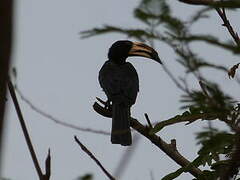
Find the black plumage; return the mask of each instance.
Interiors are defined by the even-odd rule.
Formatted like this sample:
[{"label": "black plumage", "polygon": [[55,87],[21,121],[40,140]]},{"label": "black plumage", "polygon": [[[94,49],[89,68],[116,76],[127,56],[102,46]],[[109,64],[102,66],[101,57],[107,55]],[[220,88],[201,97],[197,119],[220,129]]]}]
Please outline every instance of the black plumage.
[{"label": "black plumage", "polygon": [[135,69],[132,64],[126,61],[127,57],[132,56],[141,56],[153,59],[161,64],[161,62],[156,51],[150,47],[142,43],[132,43],[134,42],[124,40],[115,42],[110,48],[108,54],[109,60],[105,62],[101,69],[99,73],[99,82],[104,91],[107,96],[109,105],[112,102],[112,123],[111,142],[114,144],[120,144],[124,146],[131,145],[132,141],[130,127],[130,107],[135,103],[138,91],[139,91],[139,82],[138,75]]}]

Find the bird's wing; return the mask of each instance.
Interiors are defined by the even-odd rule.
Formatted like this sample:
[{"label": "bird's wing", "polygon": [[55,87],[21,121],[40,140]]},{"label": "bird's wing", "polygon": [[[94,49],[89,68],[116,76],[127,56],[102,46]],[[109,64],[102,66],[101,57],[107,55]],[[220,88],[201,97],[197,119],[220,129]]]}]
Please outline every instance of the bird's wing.
[{"label": "bird's wing", "polygon": [[117,65],[108,61],[103,65],[99,73],[99,80],[100,84],[107,96],[109,100],[113,100],[117,98],[118,98],[119,101],[123,101],[131,105],[135,103],[138,91],[139,91],[139,81],[137,73],[135,69],[131,63],[126,63],[123,65]]}]

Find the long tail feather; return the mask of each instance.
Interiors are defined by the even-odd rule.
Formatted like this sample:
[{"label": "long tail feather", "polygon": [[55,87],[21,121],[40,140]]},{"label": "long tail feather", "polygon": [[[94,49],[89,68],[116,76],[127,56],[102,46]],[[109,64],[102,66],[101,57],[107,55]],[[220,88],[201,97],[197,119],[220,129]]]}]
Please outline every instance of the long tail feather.
[{"label": "long tail feather", "polygon": [[124,146],[128,146],[132,144],[132,140],[130,128],[130,107],[123,104],[113,103],[113,107],[112,112],[113,113],[112,120],[112,125],[111,142],[114,144],[120,144]]}]

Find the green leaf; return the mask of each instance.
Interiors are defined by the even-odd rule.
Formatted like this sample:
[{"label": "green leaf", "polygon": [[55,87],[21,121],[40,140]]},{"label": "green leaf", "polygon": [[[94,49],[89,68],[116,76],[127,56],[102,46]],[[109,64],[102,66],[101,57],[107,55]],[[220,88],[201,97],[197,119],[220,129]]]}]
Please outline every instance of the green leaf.
[{"label": "green leaf", "polygon": [[188,108],[193,107],[199,109],[200,112],[205,113],[211,113],[216,114],[218,118],[222,118],[227,116],[234,108],[234,103],[233,99],[229,96],[224,94],[217,84],[205,81],[204,82],[204,88],[208,95],[207,97],[205,94],[201,91],[203,90],[194,90],[183,96],[182,97],[181,102],[184,102],[186,105],[182,108]]},{"label": "green leaf", "polygon": [[184,172],[185,168],[184,167],[179,169],[178,170],[163,177],[162,180],[172,180],[179,176]]},{"label": "green leaf", "polygon": [[149,33],[146,31],[142,29],[125,29],[123,28],[106,25],[104,27],[100,28],[93,28],[93,29],[80,32],[81,36],[81,38],[86,38],[93,37],[93,36],[105,34],[110,33],[121,33],[127,35],[128,37],[135,38],[141,41],[145,41],[145,39],[152,38],[157,38],[156,36],[151,33]]},{"label": "green leaf", "polygon": [[165,0],[142,0],[138,7],[134,10],[134,14],[135,18],[136,18],[144,23],[148,25],[151,25],[153,22],[155,25],[160,23],[160,16],[163,14],[169,14],[170,12],[170,8],[166,2]]},{"label": "green leaf", "polygon": [[193,24],[199,21],[201,19],[210,17],[206,14],[206,13],[210,11],[210,10],[214,10],[213,9],[209,7],[205,7],[203,8],[198,11],[193,15],[191,17],[188,22],[189,24]]},{"label": "green leaf", "polygon": [[182,115],[177,115],[172,118],[168,119],[169,120],[162,121],[158,123],[150,130],[150,134],[153,134],[158,132],[163,128],[166,126],[182,122],[187,122],[187,125],[199,119],[215,119],[217,118],[216,114],[204,113],[202,113],[197,109],[193,107],[191,107],[190,111],[186,111],[181,114]]},{"label": "green leaf", "polygon": [[218,176],[218,174],[214,171],[205,170],[203,171],[202,172],[198,178],[197,176],[197,180],[217,180]]},{"label": "green leaf", "polygon": [[205,166],[207,162],[208,166],[212,166],[214,161],[218,162],[219,160],[219,155],[222,154],[226,154],[230,152],[231,152],[235,139],[235,135],[222,131],[218,131],[217,129],[211,128],[207,128],[207,130],[197,133],[197,137],[196,138],[198,142],[198,144],[202,144],[202,146],[198,152],[199,156],[199,157],[201,160],[202,165]]},{"label": "green leaf", "polygon": [[215,163],[212,164],[211,169],[218,170],[219,169],[220,171],[223,166],[227,166],[232,162],[229,160],[222,160],[220,161],[219,161]]},{"label": "green leaf", "polygon": [[216,37],[209,35],[192,35],[188,34],[188,36],[180,37],[175,36],[176,39],[188,42],[198,41],[202,41],[219,47],[230,51],[236,54],[239,54],[240,52],[240,51],[239,47],[232,43],[226,42],[220,42]]}]

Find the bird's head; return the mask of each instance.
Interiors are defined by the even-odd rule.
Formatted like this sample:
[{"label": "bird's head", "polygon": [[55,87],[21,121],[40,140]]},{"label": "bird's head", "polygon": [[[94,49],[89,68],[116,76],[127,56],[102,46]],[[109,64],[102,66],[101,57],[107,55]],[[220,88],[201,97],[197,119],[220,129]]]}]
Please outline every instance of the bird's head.
[{"label": "bird's head", "polygon": [[108,55],[109,60],[111,60],[118,64],[122,64],[125,63],[126,59],[131,56],[140,56],[144,57],[149,58],[156,61],[161,64],[162,64],[157,52],[151,47],[143,43],[139,42],[133,42],[126,40],[121,40],[119,41],[115,41],[117,42],[113,43],[109,50]]}]

